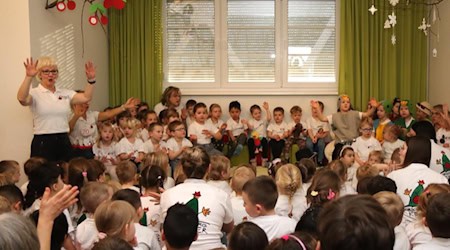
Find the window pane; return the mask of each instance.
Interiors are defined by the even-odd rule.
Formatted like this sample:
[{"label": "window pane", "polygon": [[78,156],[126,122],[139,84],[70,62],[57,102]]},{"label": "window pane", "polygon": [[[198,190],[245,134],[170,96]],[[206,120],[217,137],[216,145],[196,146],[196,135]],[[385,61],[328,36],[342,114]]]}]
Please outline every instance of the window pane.
[{"label": "window pane", "polygon": [[167,55],[167,82],[215,82],[215,64],[214,27],[215,23],[214,10],[214,0],[180,1],[167,0],[167,17],[166,22],[167,42],[166,47]]},{"label": "window pane", "polygon": [[227,20],[228,28],[227,32],[228,46],[228,82],[274,82],[275,76],[275,0],[258,1],[236,0],[228,0],[228,15]]},{"label": "window pane", "polygon": [[288,9],[288,82],[335,82],[335,0],[289,0]]}]

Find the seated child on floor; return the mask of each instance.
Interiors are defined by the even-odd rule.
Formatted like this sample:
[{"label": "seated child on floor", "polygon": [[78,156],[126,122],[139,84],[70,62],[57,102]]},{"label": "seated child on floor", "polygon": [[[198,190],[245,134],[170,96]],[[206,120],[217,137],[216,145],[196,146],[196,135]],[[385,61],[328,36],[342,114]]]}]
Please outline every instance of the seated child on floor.
[{"label": "seated child on floor", "polygon": [[234,220],[235,225],[237,225],[244,221],[250,220],[250,217],[246,211],[244,207],[244,202],[242,197],[242,193],[243,187],[247,181],[254,179],[256,175],[251,168],[245,166],[241,166],[236,169],[233,174],[231,181],[231,186],[233,193],[230,197],[233,210]]},{"label": "seated child on floor", "polygon": [[271,151],[272,155],[272,159],[280,158],[285,145],[285,140],[289,135],[289,129],[288,125],[284,121],[284,109],[281,107],[276,107],[273,111],[273,117],[274,121],[270,123],[267,129],[268,138],[270,139],[269,144]]},{"label": "seated child on floor", "polygon": [[207,178],[207,183],[220,189],[224,191],[228,194],[231,195],[232,190],[229,184],[230,174],[230,161],[227,157],[220,155],[215,155],[210,157],[210,167]]},{"label": "seated child on floor", "polygon": [[[296,105],[290,109],[291,121],[287,124],[288,128],[288,138],[286,139],[286,143],[283,152],[282,159],[289,161],[290,156],[290,152],[293,144],[297,144],[299,151],[309,150],[306,147],[306,140],[307,132],[305,123],[301,121],[302,115],[302,108]],[[307,152],[303,152],[303,157],[301,158],[306,158],[312,155],[311,151]]]},{"label": "seated child on floor", "polygon": [[230,118],[226,121],[227,125],[226,129],[228,133],[229,141],[229,145],[228,150],[227,157],[232,158],[230,157],[236,156],[240,154],[242,150],[247,138],[247,134],[248,124],[247,120],[240,118],[241,112],[241,104],[237,101],[232,101],[229,105],[229,110]]},{"label": "seated child on floor", "polygon": [[[262,111],[260,106],[255,104],[251,106],[250,111],[252,118],[248,121],[249,135],[248,141],[249,155],[250,161],[253,165],[260,165],[264,166],[264,163],[268,161],[268,151],[267,130],[267,126],[271,119],[271,114],[269,110],[269,105],[266,101],[262,104],[266,114],[265,118],[262,117]],[[261,162],[258,164],[257,159],[254,157],[260,153]]]}]

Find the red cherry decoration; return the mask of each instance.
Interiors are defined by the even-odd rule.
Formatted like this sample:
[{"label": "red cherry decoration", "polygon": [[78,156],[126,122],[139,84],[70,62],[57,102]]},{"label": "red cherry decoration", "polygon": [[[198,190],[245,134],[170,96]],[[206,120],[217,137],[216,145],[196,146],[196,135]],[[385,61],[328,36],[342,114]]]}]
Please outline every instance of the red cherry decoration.
[{"label": "red cherry decoration", "polygon": [[103,25],[107,25],[109,20],[108,21],[108,17],[103,15],[102,15],[100,19],[100,21]]},{"label": "red cherry decoration", "polygon": [[92,25],[96,25],[98,22],[98,18],[95,16],[90,16],[89,19],[88,18],[90,24]]},{"label": "red cherry decoration", "polygon": [[114,0],[104,0],[103,5],[106,9],[108,9],[112,7],[113,1]]},{"label": "red cherry decoration", "polygon": [[64,11],[66,7],[65,3],[63,2],[58,2],[56,6],[58,11]]},{"label": "red cherry decoration", "polygon": [[70,10],[74,10],[76,8],[76,4],[75,1],[73,1],[69,0],[67,3],[67,8]]},{"label": "red cherry decoration", "polygon": [[113,0],[113,6],[118,10],[120,10],[124,8],[125,6],[125,2],[122,0]]}]

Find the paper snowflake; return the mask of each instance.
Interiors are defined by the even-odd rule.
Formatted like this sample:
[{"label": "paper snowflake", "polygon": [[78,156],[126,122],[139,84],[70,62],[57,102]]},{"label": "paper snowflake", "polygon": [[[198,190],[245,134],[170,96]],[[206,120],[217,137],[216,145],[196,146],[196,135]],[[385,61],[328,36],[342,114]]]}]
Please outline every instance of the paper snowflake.
[{"label": "paper snowflake", "polygon": [[389,0],[389,1],[392,6],[396,6],[399,2],[399,0]]},{"label": "paper snowflake", "polygon": [[396,37],[394,33],[391,37],[391,41],[394,46],[396,43]]},{"label": "paper snowflake", "polygon": [[427,23],[425,18],[423,18],[422,23],[418,28],[418,29],[423,31],[426,37],[428,34],[428,28],[432,27],[431,26],[431,25]]},{"label": "paper snowflake", "polygon": [[389,22],[389,20],[386,20],[384,24],[384,29],[388,29],[392,27],[391,26]]},{"label": "paper snowflake", "polygon": [[389,23],[393,28],[396,24],[397,23],[396,18],[395,12],[391,12],[393,13],[390,15],[388,15]]},{"label": "paper snowflake", "polygon": [[373,4],[368,10],[370,12],[371,12],[372,15],[374,15],[377,10]]}]

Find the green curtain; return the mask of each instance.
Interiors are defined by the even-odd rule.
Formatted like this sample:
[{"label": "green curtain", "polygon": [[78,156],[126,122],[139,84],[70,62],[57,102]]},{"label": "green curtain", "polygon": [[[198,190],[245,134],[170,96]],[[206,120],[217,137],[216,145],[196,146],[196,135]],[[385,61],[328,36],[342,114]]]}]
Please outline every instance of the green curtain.
[{"label": "green curtain", "polygon": [[[427,38],[422,31],[418,29],[423,17],[427,17],[426,6],[417,4],[406,5],[404,0],[396,6],[397,24],[394,29],[384,29],[384,22],[392,12],[392,7],[387,0],[374,0],[375,7],[379,10],[373,16],[368,10],[372,4],[372,0],[341,0],[340,17],[339,94],[349,94],[355,109],[364,110],[370,97],[374,97],[380,100],[384,99],[391,100],[396,96],[416,102],[425,100],[427,96]],[[391,44],[391,36],[395,29],[396,45]]]},{"label": "green curtain", "polygon": [[148,102],[151,107],[158,103],[162,92],[162,81],[163,77],[162,66],[162,20],[161,16],[162,12],[162,1],[150,0],[133,0],[127,2],[125,8],[121,10],[110,9],[109,14],[109,79],[110,83],[109,88],[110,105],[118,105],[124,102],[130,97],[137,97],[144,101]]}]

